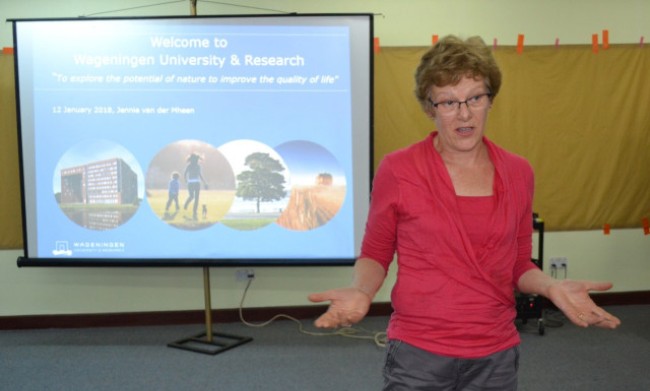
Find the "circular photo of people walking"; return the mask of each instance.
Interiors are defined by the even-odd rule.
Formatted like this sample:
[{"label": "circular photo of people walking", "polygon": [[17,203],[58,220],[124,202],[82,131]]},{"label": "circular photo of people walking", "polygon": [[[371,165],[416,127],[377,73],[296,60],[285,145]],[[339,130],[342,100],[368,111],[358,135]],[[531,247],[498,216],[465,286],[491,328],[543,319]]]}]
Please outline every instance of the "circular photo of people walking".
[{"label": "circular photo of people walking", "polygon": [[179,229],[192,230],[204,229],[221,221],[234,201],[235,181],[233,171],[227,159],[214,146],[199,140],[179,140],[160,150],[151,162],[146,177],[146,190],[147,200],[151,209],[161,220]]}]

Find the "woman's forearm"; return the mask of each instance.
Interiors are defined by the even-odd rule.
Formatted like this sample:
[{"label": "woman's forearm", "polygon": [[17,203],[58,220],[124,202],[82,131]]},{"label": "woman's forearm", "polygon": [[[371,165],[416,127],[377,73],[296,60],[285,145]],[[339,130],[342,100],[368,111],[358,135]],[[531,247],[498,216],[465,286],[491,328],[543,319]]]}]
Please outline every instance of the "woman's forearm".
[{"label": "woman's forearm", "polygon": [[517,285],[520,292],[528,294],[537,294],[548,298],[548,291],[550,286],[557,282],[556,280],[549,276],[539,269],[531,269],[521,275]]},{"label": "woman's forearm", "polygon": [[358,289],[368,295],[371,300],[374,298],[377,292],[381,287],[386,276],[386,271],[379,263],[369,258],[361,258],[356,261],[354,268],[354,274],[352,283],[352,287]]}]

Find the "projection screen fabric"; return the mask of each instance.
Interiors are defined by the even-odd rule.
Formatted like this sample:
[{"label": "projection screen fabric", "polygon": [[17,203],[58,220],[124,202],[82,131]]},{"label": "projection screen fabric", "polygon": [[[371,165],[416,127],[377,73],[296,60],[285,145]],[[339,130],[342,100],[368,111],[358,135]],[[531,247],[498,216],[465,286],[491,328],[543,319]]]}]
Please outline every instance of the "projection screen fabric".
[{"label": "projection screen fabric", "polygon": [[48,19],[14,20],[25,235],[25,255],[18,265],[311,265],[352,264],[359,250],[367,212],[371,174],[372,16],[363,14],[335,15],[247,16],[97,19]]}]

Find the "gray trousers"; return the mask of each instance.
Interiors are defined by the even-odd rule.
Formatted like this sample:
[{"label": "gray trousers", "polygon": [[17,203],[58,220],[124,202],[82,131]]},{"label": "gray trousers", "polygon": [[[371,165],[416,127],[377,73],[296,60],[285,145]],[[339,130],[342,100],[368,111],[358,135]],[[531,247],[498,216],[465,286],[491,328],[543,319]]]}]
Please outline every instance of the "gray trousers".
[{"label": "gray trousers", "polygon": [[519,350],[518,346],[478,359],[462,359],[437,355],[423,350],[398,340],[389,340],[386,349],[386,359],[383,372],[384,376],[384,391],[461,391],[517,391],[517,375],[519,356]]}]

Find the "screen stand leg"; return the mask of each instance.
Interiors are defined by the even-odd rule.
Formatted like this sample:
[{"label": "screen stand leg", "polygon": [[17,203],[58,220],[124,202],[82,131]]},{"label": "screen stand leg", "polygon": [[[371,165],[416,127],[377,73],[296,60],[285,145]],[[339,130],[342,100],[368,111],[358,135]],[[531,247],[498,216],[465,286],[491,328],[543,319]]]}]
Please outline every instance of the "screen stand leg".
[{"label": "screen stand leg", "polygon": [[168,344],[168,347],[172,347],[205,354],[215,355],[238,346],[254,340],[250,337],[246,337],[223,333],[217,333],[212,331],[211,300],[211,296],[209,267],[205,266],[203,270],[205,305],[205,319],[206,331],[198,335],[182,339]]}]

